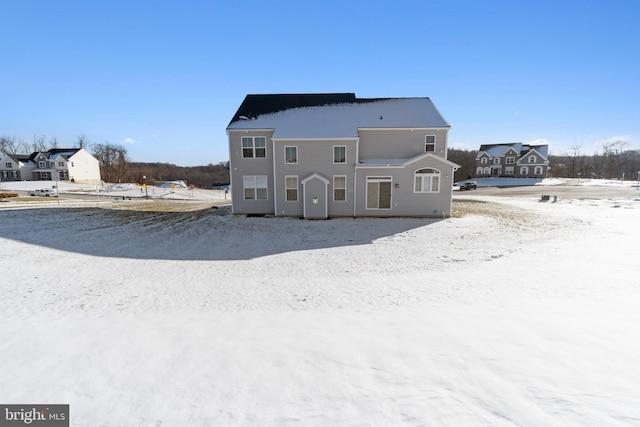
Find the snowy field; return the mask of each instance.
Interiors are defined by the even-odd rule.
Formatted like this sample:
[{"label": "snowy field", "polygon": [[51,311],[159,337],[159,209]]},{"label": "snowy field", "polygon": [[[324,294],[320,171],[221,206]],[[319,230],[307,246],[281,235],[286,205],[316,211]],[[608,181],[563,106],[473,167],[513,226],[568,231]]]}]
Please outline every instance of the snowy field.
[{"label": "snowy field", "polygon": [[454,217],[446,219],[333,219],[325,221],[231,216],[225,207],[175,212],[148,211],[86,199],[57,206],[57,201],[0,202],[0,368],[0,403],[70,403],[72,426],[640,426],[640,192],[629,185],[611,186],[607,197],[560,197],[557,202],[540,202],[540,194],[503,197],[481,190],[454,193]]}]

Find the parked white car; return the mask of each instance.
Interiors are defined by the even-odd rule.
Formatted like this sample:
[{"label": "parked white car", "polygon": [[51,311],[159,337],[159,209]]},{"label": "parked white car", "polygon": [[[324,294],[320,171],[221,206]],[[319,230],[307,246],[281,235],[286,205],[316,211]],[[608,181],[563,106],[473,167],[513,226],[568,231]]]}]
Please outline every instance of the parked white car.
[{"label": "parked white car", "polygon": [[29,196],[52,197],[56,196],[55,192],[51,189],[38,189],[36,190],[29,191]]}]

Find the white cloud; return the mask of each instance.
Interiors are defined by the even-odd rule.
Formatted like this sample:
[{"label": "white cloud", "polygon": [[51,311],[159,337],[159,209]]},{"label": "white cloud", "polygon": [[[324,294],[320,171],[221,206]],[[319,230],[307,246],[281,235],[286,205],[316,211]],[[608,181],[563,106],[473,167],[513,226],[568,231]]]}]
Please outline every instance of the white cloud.
[{"label": "white cloud", "polygon": [[121,142],[124,144],[137,144],[141,142],[140,140],[137,140],[133,138],[127,137]]},{"label": "white cloud", "polygon": [[613,136],[609,138],[600,140],[600,143],[607,144],[614,143],[619,141],[623,141],[628,143],[631,142],[631,136],[627,135],[619,135],[617,136]]},{"label": "white cloud", "polygon": [[158,135],[157,134],[153,134],[152,133],[151,138],[158,138]]}]

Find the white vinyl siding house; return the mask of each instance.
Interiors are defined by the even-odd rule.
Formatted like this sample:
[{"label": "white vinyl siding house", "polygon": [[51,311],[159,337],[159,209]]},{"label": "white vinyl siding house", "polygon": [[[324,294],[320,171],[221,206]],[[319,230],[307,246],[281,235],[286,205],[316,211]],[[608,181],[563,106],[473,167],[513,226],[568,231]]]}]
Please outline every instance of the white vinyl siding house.
[{"label": "white vinyl siding house", "polygon": [[428,98],[386,98],[361,100],[348,94],[247,95],[227,128],[229,140],[232,210],[234,214],[255,214],[312,218],[376,216],[451,216],[453,173],[458,166],[446,159],[448,124]]}]

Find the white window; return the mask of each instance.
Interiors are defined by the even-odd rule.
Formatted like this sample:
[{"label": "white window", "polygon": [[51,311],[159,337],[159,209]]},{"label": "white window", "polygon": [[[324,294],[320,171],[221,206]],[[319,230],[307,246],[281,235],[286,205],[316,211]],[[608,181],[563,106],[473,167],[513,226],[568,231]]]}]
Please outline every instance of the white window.
[{"label": "white window", "polygon": [[46,162],[44,161],[39,161],[38,164],[39,164],[39,168],[46,168]]},{"label": "white window", "polygon": [[506,157],[506,164],[515,164],[515,157]]},{"label": "white window", "polygon": [[286,146],[284,147],[285,153],[285,163],[288,164],[297,164],[298,162],[298,147],[296,146]]},{"label": "white window", "polygon": [[6,168],[9,169],[13,168],[12,167],[12,163],[11,162],[7,162],[6,164]]},{"label": "white window", "polygon": [[500,158],[494,158],[493,160],[493,164],[500,164]]},{"label": "white window", "polygon": [[260,175],[258,176],[243,176],[244,200],[267,200],[267,175]]},{"label": "white window", "polygon": [[489,167],[485,167],[484,170],[484,174],[489,175],[490,173],[490,169]]},{"label": "white window", "polygon": [[482,167],[478,167],[477,170],[477,174],[479,175],[483,174],[483,169]]},{"label": "white window", "polygon": [[58,162],[58,166],[60,167],[64,167],[64,162]]},{"label": "white window", "polygon": [[333,183],[334,201],[346,201],[346,176],[333,176]]},{"label": "white window", "polygon": [[18,178],[18,171],[12,171],[12,177],[16,179]]},{"label": "white window", "polygon": [[6,171],[2,171],[2,174],[3,178],[6,178],[4,179],[8,178],[8,172]]},{"label": "white window", "polygon": [[334,154],[333,155],[333,162],[336,163],[346,163],[346,146],[334,146],[333,149]]},{"label": "white window", "polygon": [[523,175],[527,175],[529,170],[528,166],[521,166],[520,170],[520,174]]},{"label": "white window", "polygon": [[540,166],[536,166],[534,169],[534,174],[536,175],[540,175],[544,172],[542,172],[542,167]]},{"label": "white window", "polygon": [[266,137],[242,137],[242,152],[243,158],[266,158]]},{"label": "white window", "polygon": [[392,177],[367,177],[366,200],[366,209],[391,209],[391,191]]},{"label": "white window", "polygon": [[514,167],[512,166],[508,166],[506,167],[505,168],[505,175],[513,175],[514,173]]},{"label": "white window", "polygon": [[49,179],[48,174],[47,172],[40,172],[39,175],[40,175],[40,179],[43,180]]},{"label": "white window", "polygon": [[425,138],[425,152],[434,152],[435,150],[436,140],[436,136],[434,135],[426,135]]},{"label": "white window", "polygon": [[285,176],[285,185],[286,201],[298,201],[298,176]]},{"label": "white window", "polygon": [[414,192],[422,193],[431,192],[439,192],[440,175],[440,171],[433,169],[428,168],[426,169],[420,169],[415,172],[414,187]]},{"label": "white window", "polygon": [[528,163],[535,163],[536,161],[536,156],[534,155],[530,155],[528,159]]},{"label": "white window", "polygon": [[482,157],[484,158],[481,158],[481,164],[487,164],[488,160],[486,157]]}]

